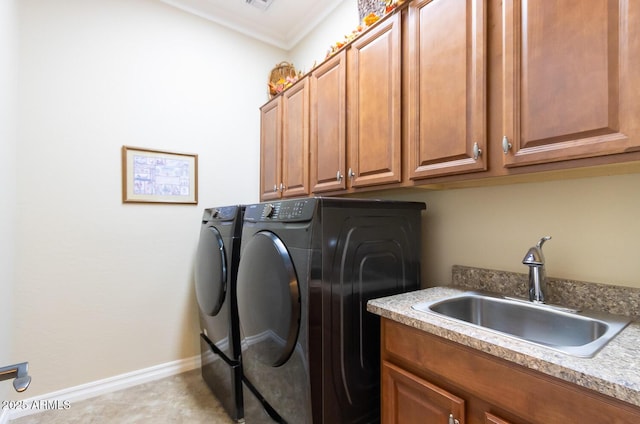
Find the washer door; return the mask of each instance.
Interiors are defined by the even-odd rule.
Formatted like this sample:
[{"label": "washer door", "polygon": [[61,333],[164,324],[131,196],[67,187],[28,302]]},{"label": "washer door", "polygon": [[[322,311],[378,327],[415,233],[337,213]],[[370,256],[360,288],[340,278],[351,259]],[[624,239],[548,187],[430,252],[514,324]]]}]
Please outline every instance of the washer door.
[{"label": "washer door", "polygon": [[243,334],[243,359],[256,360],[271,367],[278,367],[288,360],[295,347],[300,324],[300,297],[298,280],[292,260],[283,242],[273,233],[266,231],[259,231],[244,245],[239,266],[237,286],[238,309],[240,324]]},{"label": "washer door", "polygon": [[202,312],[209,316],[213,316],[217,315],[225,299],[227,276],[227,263],[223,240],[219,231],[213,226],[203,227],[201,232],[197,252],[195,271],[195,280],[197,301]]}]

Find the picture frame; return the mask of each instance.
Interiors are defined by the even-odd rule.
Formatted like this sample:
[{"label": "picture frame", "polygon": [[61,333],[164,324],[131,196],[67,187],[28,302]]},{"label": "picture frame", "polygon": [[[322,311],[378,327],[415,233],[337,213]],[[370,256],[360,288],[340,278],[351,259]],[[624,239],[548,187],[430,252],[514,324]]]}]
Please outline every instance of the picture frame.
[{"label": "picture frame", "polygon": [[198,205],[198,158],[196,154],[183,153],[128,146],[122,146],[122,203],[150,203],[173,204],[189,204]]}]

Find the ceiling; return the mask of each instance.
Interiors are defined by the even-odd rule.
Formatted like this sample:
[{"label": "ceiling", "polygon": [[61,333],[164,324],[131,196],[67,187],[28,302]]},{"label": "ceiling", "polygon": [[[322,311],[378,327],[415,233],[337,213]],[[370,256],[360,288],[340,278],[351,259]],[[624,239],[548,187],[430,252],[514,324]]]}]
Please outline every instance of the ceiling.
[{"label": "ceiling", "polygon": [[285,50],[290,50],[319,23],[331,13],[343,0],[273,0],[269,5],[269,0],[160,0],[163,2],[199,16],[251,37]]}]

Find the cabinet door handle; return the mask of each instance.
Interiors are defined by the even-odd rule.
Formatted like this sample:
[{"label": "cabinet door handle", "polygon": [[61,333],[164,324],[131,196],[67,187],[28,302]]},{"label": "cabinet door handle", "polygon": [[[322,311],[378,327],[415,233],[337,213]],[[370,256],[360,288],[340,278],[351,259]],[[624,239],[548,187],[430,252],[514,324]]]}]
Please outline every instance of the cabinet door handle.
[{"label": "cabinet door handle", "polygon": [[285,186],[283,183],[280,183],[280,191],[282,192],[284,191],[286,187]]},{"label": "cabinet door handle", "polygon": [[343,179],[343,175],[341,174],[339,170],[338,169],[336,176],[336,180],[339,182]]},{"label": "cabinet door handle", "polygon": [[475,142],[473,148],[473,159],[477,161],[482,154],[482,149],[480,149],[480,148],[477,142]]},{"label": "cabinet door handle", "polygon": [[278,188],[276,184],[274,184],[273,191],[276,192],[278,191]]},{"label": "cabinet door handle", "polygon": [[509,141],[508,137],[505,135],[502,140],[502,148],[505,155],[508,154],[509,150],[512,148],[512,144]]},{"label": "cabinet door handle", "polygon": [[448,420],[448,424],[460,424],[459,420],[454,418],[452,414],[451,413]]},{"label": "cabinet door handle", "polygon": [[349,168],[348,173],[348,175],[350,179],[354,179],[355,175],[355,174],[352,169],[353,168]]}]

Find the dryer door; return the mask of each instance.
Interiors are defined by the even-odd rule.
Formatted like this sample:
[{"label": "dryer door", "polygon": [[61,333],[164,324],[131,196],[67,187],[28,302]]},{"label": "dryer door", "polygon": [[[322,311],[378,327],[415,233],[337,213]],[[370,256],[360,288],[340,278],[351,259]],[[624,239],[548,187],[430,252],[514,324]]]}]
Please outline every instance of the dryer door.
[{"label": "dryer door", "polygon": [[195,280],[197,301],[202,312],[209,316],[213,316],[217,315],[224,301],[226,292],[227,270],[227,263],[223,239],[219,231],[213,226],[205,226],[201,231],[196,260],[195,273]]},{"label": "dryer door", "polygon": [[268,366],[277,367],[285,363],[293,352],[299,331],[301,306],[298,280],[291,257],[282,241],[273,232],[261,231],[253,235],[244,245],[239,266],[237,286],[238,311],[240,324],[243,335],[242,345],[243,357],[254,359]]}]

